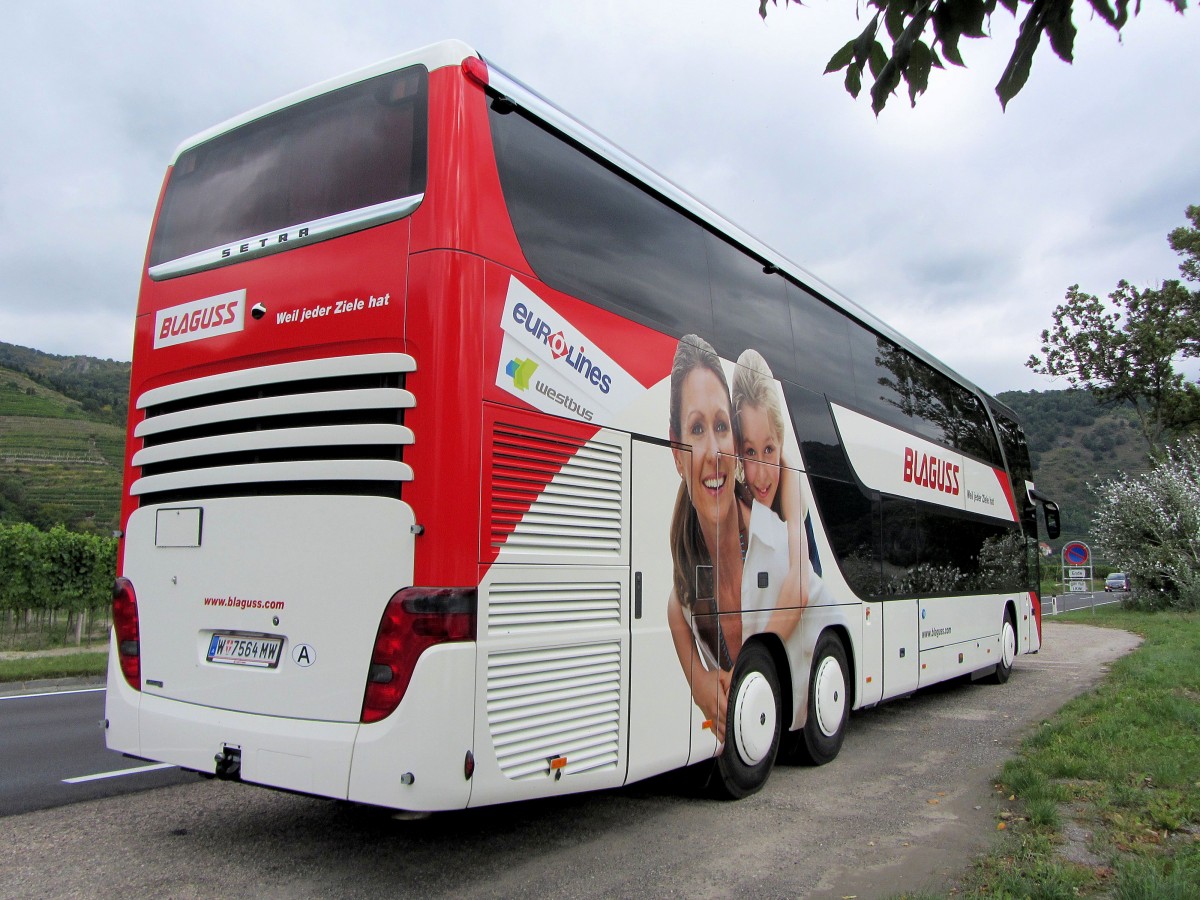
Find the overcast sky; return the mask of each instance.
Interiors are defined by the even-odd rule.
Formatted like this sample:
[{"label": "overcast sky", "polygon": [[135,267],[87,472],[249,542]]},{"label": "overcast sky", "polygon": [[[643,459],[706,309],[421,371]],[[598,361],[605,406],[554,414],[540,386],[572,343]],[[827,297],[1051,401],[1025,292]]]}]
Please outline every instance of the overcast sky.
[{"label": "overcast sky", "polygon": [[852,102],[838,77],[821,74],[830,55],[862,27],[851,0],[819,0],[771,8],[765,24],[757,15],[758,0],[613,0],[609,3],[463,0],[356,2],[68,2],[6,4],[0,46],[4,74],[0,117],[0,339],[49,352],[129,359],[137,285],[154,207],[168,158],[183,139],[246,109],[312,83],[447,37],[460,38],[767,244],[823,279],[989,391],[1066,387],[1023,366],[1069,284],[1103,296],[1123,277],[1147,287],[1179,274],[1165,236],[1200,199],[1200,12],[1176,15],[1164,0],[1148,0],[1121,40],[1104,23],[1077,12],[1076,63],[1067,67],[1042,44],[1027,88],[1002,113],[994,93],[1017,27],[1003,11],[990,24],[996,40],[962,41],[966,70],[933,71],[929,93],[913,108],[898,94],[876,120],[865,96]]}]

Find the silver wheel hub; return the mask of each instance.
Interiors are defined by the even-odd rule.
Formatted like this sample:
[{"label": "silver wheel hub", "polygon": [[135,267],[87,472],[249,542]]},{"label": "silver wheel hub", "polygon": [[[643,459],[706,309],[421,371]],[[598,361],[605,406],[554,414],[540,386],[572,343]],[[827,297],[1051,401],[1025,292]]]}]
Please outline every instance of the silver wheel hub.
[{"label": "silver wheel hub", "polygon": [[748,766],[756,765],[768,756],[774,742],[776,727],[776,708],[774,692],[768,680],[760,672],[752,672],[739,683],[736,698],[736,719],[733,723],[734,738],[738,755]]},{"label": "silver wheel hub", "polygon": [[828,656],[822,659],[815,674],[815,688],[814,695],[817,724],[823,734],[827,737],[832,737],[837,734],[843,720],[846,703],[845,679],[840,665],[836,659]]},{"label": "silver wheel hub", "polygon": [[1003,664],[1005,668],[1010,668],[1014,663],[1016,652],[1016,636],[1010,619],[1006,619],[1004,625],[1002,636],[1002,654]]}]

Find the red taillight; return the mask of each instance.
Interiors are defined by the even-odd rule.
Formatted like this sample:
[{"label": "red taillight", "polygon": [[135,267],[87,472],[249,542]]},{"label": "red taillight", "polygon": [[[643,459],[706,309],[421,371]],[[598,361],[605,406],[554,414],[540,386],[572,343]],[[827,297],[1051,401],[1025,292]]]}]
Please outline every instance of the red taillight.
[{"label": "red taillight", "polygon": [[390,715],[402,700],[419,656],[428,648],[441,643],[475,640],[477,598],[476,589],[442,588],[409,588],[398,592],[391,598],[382,617],[372,653],[361,718],[362,723],[376,722]]},{"label": "red taillight", "polygon": [[127,579],[123,577],[116,579],[113,590],[112,621],[116,636],[119,662],[124,676],[129,685],[136,690],[140,690],[140,648],[139,623],[136,597],[132,583]]},{"label": "red taillight", "polygon": [[466,75],[480,85],[486,87],[489,83],[489,76],[487,64],[481,58],[472,56],[463,60],[462,64],[462,68]]}]

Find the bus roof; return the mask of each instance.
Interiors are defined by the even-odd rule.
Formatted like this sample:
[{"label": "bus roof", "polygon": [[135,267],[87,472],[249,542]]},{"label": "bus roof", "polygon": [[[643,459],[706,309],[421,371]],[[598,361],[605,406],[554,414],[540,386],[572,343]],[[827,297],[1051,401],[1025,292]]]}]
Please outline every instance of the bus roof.
[{"label": "bus roof", "polygon": [[270,114],[328,92],[410,65],[422,65],[431,71],[446,66],[457,66],[470,56],[486,60],[488,93],[500,96],[626,174],[656,194],[792,280],[819,294],[823,299],[872,330],[901,346],[910,353],[984,398],[993,399],[966,378],[798,264],[757,239],[629,153],[608,140],[533,89],[505,72],[462,41],[447,40],[396,56],[294,92],[233,117],[180,143],[171,159],[173,165],[184,152],[215,137]]}]

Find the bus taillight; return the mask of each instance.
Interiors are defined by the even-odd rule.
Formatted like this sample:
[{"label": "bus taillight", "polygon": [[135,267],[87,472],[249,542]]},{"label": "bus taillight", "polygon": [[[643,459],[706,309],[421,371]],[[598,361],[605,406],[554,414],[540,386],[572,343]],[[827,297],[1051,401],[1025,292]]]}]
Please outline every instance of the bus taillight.
[{"label": "bus taillight", "polygon": [[377,722],[389,716],[402,700],[419,656],[429,647],[442,643],[474,640],[476,635],[477,591],[473,588],[409,588],[398,592],[391,598],[382,617],[372,653],[361,717],[363,723]]},{"label": "bus taillight", "polygon": [[139,621],[136,597],[132,583],[124,577],[116,578],[113,591],[112,620],[116,636],[119,662],[123,675],[130,686],[136,690],[140,690],[140,650]]},{"label": "bus taillight", "polygon": [[487,87],[489,83],[489,76],[487,64],[481,58],[474,56],[469,56],[462,61],[462,68],[466,75],[483,87]]}]

